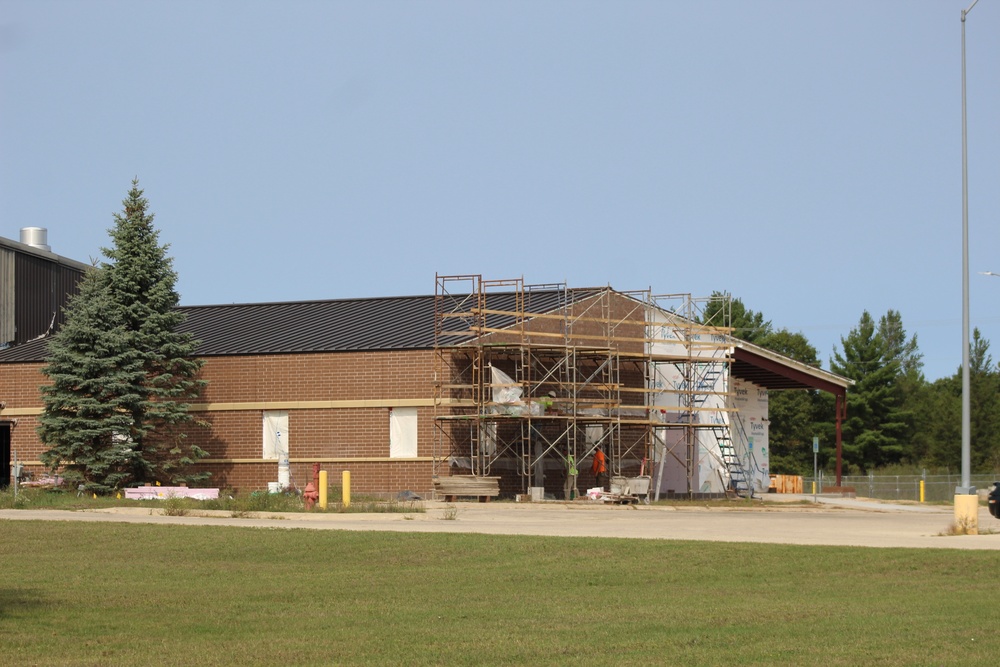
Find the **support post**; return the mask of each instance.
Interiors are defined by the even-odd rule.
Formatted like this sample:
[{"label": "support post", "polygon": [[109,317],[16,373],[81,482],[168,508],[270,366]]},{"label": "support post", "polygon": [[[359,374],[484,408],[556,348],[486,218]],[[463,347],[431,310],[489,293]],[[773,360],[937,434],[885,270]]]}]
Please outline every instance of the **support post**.
[{"label": "support post", "polygon": [[346,470],[342,474],[343,491],[342,494],[342,504],[344,508],[349,507],[351,502],[351,490],[350,485],[351,481],[350,478],[351,476],[350,471]]},{"label": "support post", "polygon": [[962,477],[961,486],[955,488],[954,507],[956,524],[969,534],[978,534],[978,496],[975,488],[971,483],[971,429],[970,425],[971,405],[970,374],[970,349],[969,281],[968,198],[966,84],[966,16],[979,0],[973,0],[972,4],[961,12],[961,65],[962,111],[962,262],[962,303],[963,307],[962,326],[962,410],[961,459]]},{"label": "support post", "polygon": [[842,424],[843,420],[846,416],[846,393],[838,393],[836,396],[836,406],[835,404],[836,420],[836,485],[838,488],[842,486]]},{"label": "support post", "polygon": [[319,470],[319,506],[321,510],[326,510],[328,505],[328,474],[326,470]]}]

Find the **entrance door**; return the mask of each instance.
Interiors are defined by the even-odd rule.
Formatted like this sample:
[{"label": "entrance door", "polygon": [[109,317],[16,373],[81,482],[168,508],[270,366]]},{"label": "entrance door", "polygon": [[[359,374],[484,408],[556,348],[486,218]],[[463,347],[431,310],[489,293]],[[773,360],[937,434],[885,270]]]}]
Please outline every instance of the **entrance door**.
[{"label": "entrance door", "polygon": [[11,424],[8,422],[0,422],[0,488],[7,488],[10,484],[10,467],[11,449],[10,445],[11,441]]}]

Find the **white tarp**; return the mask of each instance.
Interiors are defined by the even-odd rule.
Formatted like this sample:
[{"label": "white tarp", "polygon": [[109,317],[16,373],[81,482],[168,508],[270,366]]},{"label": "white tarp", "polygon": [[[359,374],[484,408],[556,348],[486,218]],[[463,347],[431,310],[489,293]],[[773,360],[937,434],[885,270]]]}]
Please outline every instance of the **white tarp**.
[{"label": "white tarp", "polygon": [[523,399],[523,389],[514,379],[504,372],[491,365],[491,380],[490,385],[493,404],[492,412],[518,416],[523,415],[530,407],[530,414],[539,415],[543,413],[542,404],[533,401],[529,407]]},{"label": "white tarp", "polygon": [[284,410],[265,410],[263,414],[263,459],[288,459],[288,412]]},{"label": "white tarp", "polygon": [[390,458],[417,458],[417,408],[407,407],[399,407],[390,409]]},{"label": "white tarp", "polygon": [[523,405],[522,399],[523,391],[519,385],[508,375],[502,371],[491,365],[491,380],[492,400],[494,403],[514,405]]}]

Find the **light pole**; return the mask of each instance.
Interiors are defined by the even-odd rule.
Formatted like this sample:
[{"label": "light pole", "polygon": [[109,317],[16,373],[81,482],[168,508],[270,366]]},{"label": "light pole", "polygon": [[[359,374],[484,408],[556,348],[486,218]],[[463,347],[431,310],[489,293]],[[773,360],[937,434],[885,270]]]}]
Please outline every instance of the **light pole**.
[{"label": "light pole", "polygon": [[955,516],[957,524],[973,534],[978,533],[978,500],[975,487],[971,486],[970,421],[971,409],[970,405],[969,300],[968,207],[967,130],[966,97],[966,63],[965,30],[966,17],[979,0],[973,0],[972,4],[961,12],[962,137],[962,188],[963,226],[962,230],[963,252],[962,283],[963,292],[962,351],[962,420],[961,461],[962,473],[961,486],[955,488]]}]

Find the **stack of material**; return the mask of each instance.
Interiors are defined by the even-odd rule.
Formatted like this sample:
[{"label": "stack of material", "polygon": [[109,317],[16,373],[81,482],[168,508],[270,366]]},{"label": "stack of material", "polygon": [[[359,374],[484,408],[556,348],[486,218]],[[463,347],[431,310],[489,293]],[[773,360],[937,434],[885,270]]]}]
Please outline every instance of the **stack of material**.
[{"label": "stack of material", "polygon": [[499,496],[499,477],[484,477],[468,475],[454,475],[445,477],[434,477],[433,481],[436,494],[444,495],[446,502],[453,502],[458,496],[473,497],[478,497],[481,502],[488,502],[491,497]]},{"label": "stack of material", "polygon": [[771,475],[770,492],[779,493],[799,494],[803,493],[803,477],[792,475]]},{"label": "stack of material", "polygon": [[199,488],[152,486],[141,487],[125,489],[125,498],[142,500],[155,499],[184,498],[190,498],[200,500],[219,499],[219,488]]}]

